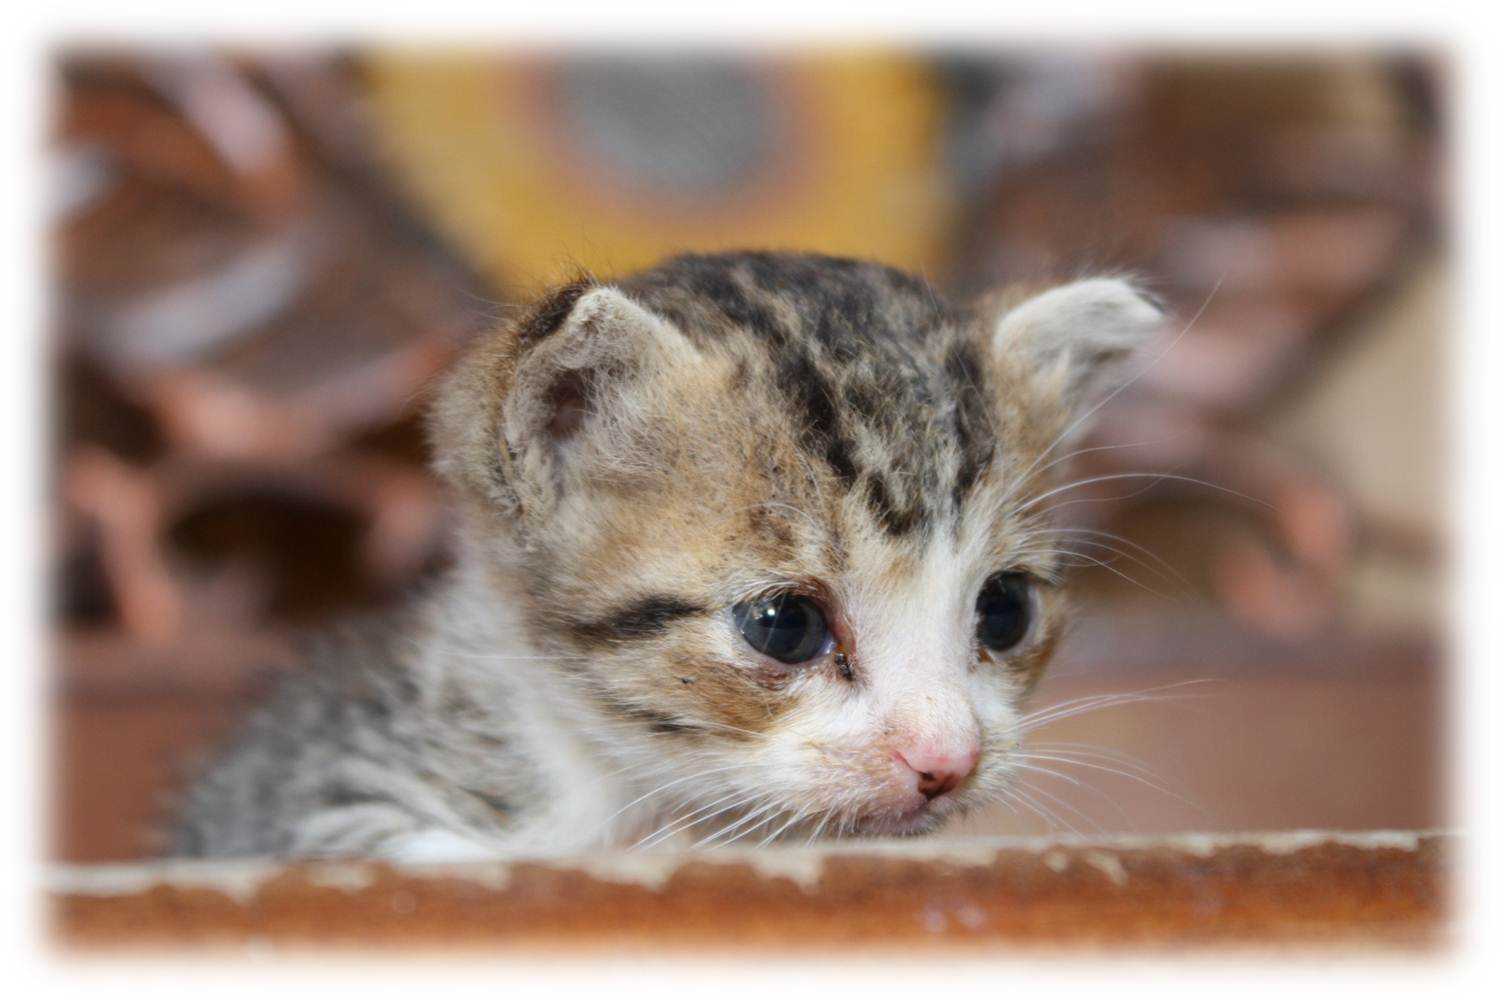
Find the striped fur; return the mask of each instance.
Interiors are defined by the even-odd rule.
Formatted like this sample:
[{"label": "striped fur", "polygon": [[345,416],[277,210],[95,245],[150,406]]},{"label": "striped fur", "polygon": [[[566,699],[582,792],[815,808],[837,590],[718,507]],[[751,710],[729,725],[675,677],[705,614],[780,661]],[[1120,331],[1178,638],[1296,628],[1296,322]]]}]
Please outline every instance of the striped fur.
[{"label": "striped fur", "polygon": [[[292,682],[191,790],[177,845],[189,852],[372,852],[404,858],[581,850],[632,843],[677,821],[688,838],[727,828],[720,839],[925,831],[1002,790],[1017,742],[1018,705],[1043,671],[1066,614],[1042,493],[1055,481],[1061,449],[1118,377],[1121,361],[1161,325],[1160,310],[1120,279],[1101,279],[954,307],[918,278],[872,263],[813,255],[745,253],[682,257],[612,284],[582,279],[541,298],[522,318],[477,345],[446,380],[432,413],[438,466],[461,503],[461,565],[408,623],[373,640],[378,656],[348,655]],[[728,611],[738,602],[789,588],[814,596],[833,622],[838,649],[799,666],[757,655],[737,634]],[[1035,581],[1035,622],[1022,645],[1001,657],[975,641],[975,600],[987,576],[1022,571]],[[923,740],[979,743],[979,766],[962,785],[915,816],[893,752]],[[382,709],[337,716],[317,710],[353,686]]]}]

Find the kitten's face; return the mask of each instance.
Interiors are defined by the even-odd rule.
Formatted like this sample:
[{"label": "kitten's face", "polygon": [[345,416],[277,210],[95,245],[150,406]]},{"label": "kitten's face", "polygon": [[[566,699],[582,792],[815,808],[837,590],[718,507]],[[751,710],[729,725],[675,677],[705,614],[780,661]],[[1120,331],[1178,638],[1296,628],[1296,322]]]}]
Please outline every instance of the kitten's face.
[{"label": "kitten's face", "polygon": [[1047,293],[1010,310],[950,311],[919,281],[870,265],[780,254],[683,259],[614,287],[566,290],[541,304],[529,321],[474,356],[449,389],[439,414],[439,442],[448,474],[462,485],[498,546],[494,571],[513,600],[522,600],[531,637],[594,717],[602,751],[638,780],[645,816],[700,816],[691,834],[758,841],[773,836],[920,833],[1002,791],[1019,741],[1019,703],[1042,671],[1060,631],[1063,605],[1045,495],[1080,416],[1100,393],[1096,371],[1155,329],[1160,314],[1119,281],[1090,282]]}]

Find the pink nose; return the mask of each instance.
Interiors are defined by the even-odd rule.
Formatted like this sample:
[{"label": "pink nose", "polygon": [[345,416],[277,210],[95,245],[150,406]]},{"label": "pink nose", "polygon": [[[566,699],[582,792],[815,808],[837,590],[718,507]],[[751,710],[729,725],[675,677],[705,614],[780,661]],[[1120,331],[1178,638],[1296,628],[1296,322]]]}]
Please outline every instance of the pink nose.
[{"label": "pink nose", "polygon": [[974,746],[957,753],[944,751],[929,745],[893,752],[896,758],[917,774],[917,788],[929,801],[954,790],[973,769],[979,756],[979,748]]}]

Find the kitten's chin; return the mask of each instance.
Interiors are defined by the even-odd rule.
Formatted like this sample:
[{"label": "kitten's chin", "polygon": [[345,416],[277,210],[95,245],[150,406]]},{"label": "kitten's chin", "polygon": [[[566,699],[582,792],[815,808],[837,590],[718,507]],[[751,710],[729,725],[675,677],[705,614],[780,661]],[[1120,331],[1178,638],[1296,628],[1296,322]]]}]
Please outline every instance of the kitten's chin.
[{"label": "kitten's chin", "polygon": [[910,837],[932,833],[944,823],[946,816],[932,807],[931,803],[924,802],[902,812],[896,813],[873,814],[859,820],[852,831],[853,836],[874,838],[887,837]]}]

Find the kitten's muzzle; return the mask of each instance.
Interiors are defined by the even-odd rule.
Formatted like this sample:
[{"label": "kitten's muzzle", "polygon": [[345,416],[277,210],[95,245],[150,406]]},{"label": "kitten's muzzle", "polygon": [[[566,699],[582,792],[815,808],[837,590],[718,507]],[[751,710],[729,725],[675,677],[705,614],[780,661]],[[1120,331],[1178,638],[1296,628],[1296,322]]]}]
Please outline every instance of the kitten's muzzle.
[{"label": "kitten's muzzle", "polygon": [[895,760],[915,775],[917,789],[929,802],[953,790],[973,771],[979,756],[979,747],[975,745],[958,752],[948,752],[928,746],[892,751]]}]

